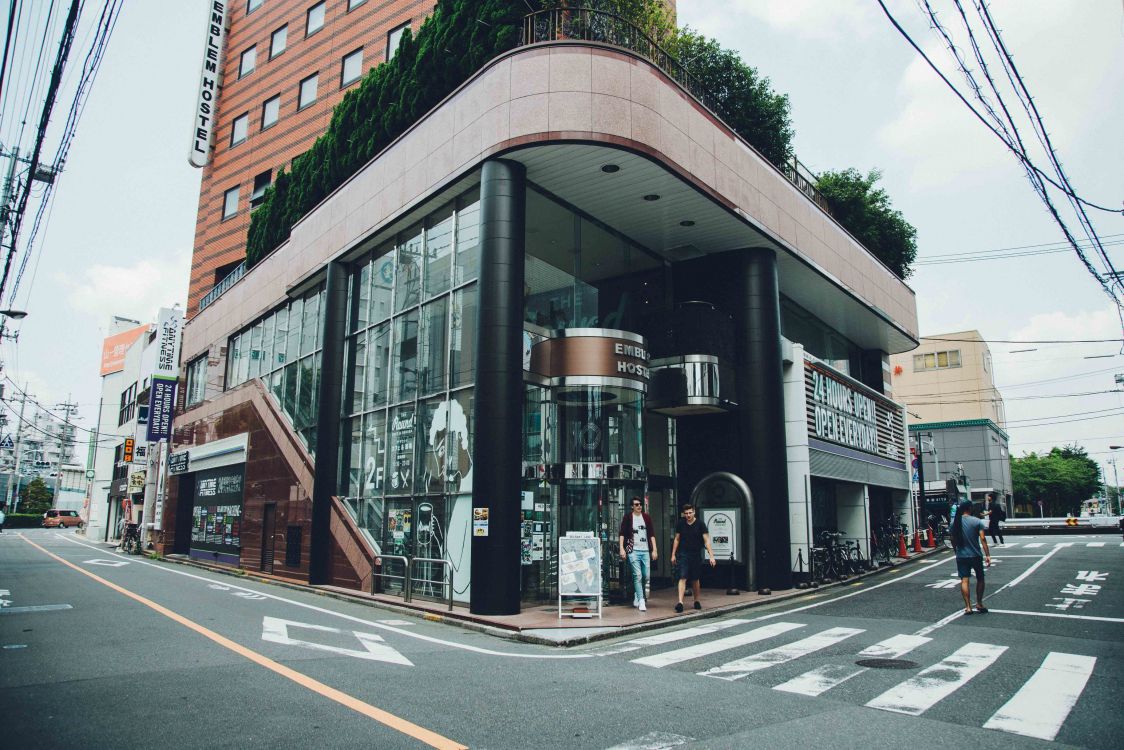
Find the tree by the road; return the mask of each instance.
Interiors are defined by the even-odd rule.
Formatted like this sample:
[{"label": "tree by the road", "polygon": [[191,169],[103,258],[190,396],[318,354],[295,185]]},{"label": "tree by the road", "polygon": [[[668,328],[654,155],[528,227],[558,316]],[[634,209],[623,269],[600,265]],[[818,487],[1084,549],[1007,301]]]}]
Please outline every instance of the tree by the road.
[{"label": "tree by the road", "polygon": [[1101,489],[1098,466],[1080,446],[1054,447],[1049,453],[1041,455],[1033,452],[1011,460],[1012,479],[1016,504],[1031,504],[1036,506],[1039,500],[1043,502],[1045,516],[1079,515],[1082,502],[1096,495]]},{"label": "tree by the road", "polygon": [[27,513],[43,513],[52,507],[53,499],[53,494],[41,478],[37,477],[25,487],[23,499],[20,505],[20,511]]}]

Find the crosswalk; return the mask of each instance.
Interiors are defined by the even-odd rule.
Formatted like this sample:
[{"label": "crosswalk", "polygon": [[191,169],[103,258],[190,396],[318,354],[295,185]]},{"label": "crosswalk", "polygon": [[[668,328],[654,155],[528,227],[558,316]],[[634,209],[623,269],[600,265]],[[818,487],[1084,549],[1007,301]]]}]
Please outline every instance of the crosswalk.
[{"label": "crosswalk", "polygon": [[[913,716],[923,715],[1002,660],[1009,646],[974,641],[951,644],[946,652],[933,637],[915,634],[896,634],[871,643],[871,634],[861,628],[836,626],[817,630],[805,622],[789,621],[764,622],[736,618],[632,639],[604,654],[654,650],[641,656],[628,655],[632,663],[652,668],[685,667],[702,676],[733,682],[758,674],[756,682],[770,684],[766,670],[789,665],[782,680],[771,689],[812,698],[823,695],[845,683],[859,686],[866,674],[869,686],[883,691],[863,703],[869,708]],[[1051,651],[1017,691],[981,725],[986,729],[1053,741],[1077,704],[1096,666],[1096,657]],[[917,659],[909,676],[886,688],[887,671],[871,669],[881,660],[899,660],[907,655]],[[791,677],[793,662],[815,655],[818,666]],[[723,660],[736,650],[737,658]],[[860,700],[867,698],[874,691],[866,691]]]},{"label": "crosswalk", "polygon": [[[1000,544],[991,544],[990,548],[994,550],[999,549],[1009,549],[1022,546],[1021,547],[1025,549],[1037,549],[1045,547],[1075,547],[1098,548],[1105,547],[1108,543],[1104,541],[1087,542],[1065,541],[1063,542],[1008,542]],[[1124,542],[1118,546],[1124,547]]]}]

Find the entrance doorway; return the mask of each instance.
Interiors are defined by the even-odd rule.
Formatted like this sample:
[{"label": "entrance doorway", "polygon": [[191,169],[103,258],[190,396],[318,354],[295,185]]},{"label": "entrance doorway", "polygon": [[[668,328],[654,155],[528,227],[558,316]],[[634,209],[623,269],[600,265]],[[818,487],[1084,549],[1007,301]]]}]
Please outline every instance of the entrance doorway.
[{"label": "entrance doorway", "polygon": [[264,507],[262,534],[261,571],[268,573],[273,573],[276,539],[275,531],[276,521],[276,503],[268,503]]}]

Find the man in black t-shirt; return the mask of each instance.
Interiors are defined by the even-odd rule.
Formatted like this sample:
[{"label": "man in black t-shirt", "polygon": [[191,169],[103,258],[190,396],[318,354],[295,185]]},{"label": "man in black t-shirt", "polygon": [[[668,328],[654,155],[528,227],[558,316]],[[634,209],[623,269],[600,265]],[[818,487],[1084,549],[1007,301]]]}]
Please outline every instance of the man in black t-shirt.
[{"label": "man in black t-shirt", "polygon": [[679,581],[678,586],[678,602],[675,608],[676,612],[684,612],[683,600],[687,581],[691,580],[693,584],[694,609],[701,610],[701,605],[699,601],[700,591],[701,553],[704,547],[709,555],[709,561],[712,568],[717,564],[710,542],[709,532],[704,522],[696,518],[696,512],[693,505],[687,504],[682,507],[683,518],[677,522],[671,555],[671,562],[673,566],[677,565]]}]

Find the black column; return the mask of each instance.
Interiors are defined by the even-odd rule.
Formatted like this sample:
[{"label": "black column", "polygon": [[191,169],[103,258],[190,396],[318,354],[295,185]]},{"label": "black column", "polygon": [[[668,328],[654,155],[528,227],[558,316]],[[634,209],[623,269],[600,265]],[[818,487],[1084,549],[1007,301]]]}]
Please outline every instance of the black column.
[{"label": "black column", "polygon": [[754,495],[757,588],[786,589],[792,586],[789,544],[787,458],[784,413],[779,291],[775,252],[766,248],[751,248],[738,252],[741,293],[741,301],[735,310],[740,430],[742,441],[744,475]]},{"label": "black column", "polygon": [[345,266],[338,262],[330,262],[326,270],[326,289],[322,314],[322,336],[321,369],[318,391],[319,405],[316,432],[311,523],[310,556],[310,584],[329,583],[331,573],[330,540],[331,497],[337,493],[344,342],[347,311],[347,274]]},{"label": "black column", "polygon": [[473,534],[471,553],[471,584],[470,611],[475,614],[492,615],[517,614],[520,610],[520,480],[521,474],[522,362],[525,202],[525,167],[515,162],[492,160],[483,164],[481,181],[479,306],[477,337],[473,456],[473,509],[488,509],[487,537]]}]

